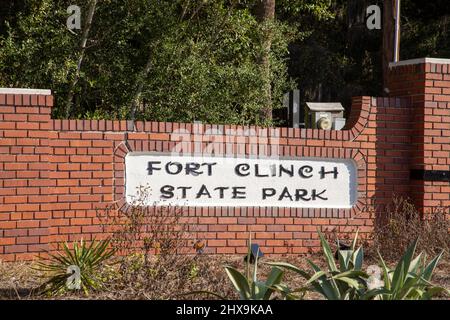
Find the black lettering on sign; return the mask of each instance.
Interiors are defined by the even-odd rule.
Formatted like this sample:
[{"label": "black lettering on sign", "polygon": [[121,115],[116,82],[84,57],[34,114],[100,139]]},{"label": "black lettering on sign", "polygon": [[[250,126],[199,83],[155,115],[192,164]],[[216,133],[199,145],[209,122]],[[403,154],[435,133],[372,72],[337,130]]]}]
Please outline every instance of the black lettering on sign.
[{"label": "black lettering on sign", "polygon": [[259,164],[255,164],[255,176],[258,177],[269,177],[269,174],[261,174],[259,171]]},{"label": "black lettering on sign", "polygon": [[[236,175],[240,176],[241,177],[249,176],[250,175],[249,171],[250,169],[250,165],[248,164],[238,164],[237,166],[236,164],[235,171]],[[245,173],[246,172],[248,173]]]},{"label": "black lettering on sign", "polygon": [[[168,162],[165,167],[167,173],[172,175],[176,175],[180,173],[183,169],[183,165],[181,163],[175,162]],[[171,167],[172,167],[174,166],[176,167],[175,171],[171,171],[170,168]]]},{"label": "black lettering on sign", "polygon": [[192,187],[185,187],[183,186],[176,188],[182,191],[182,199],[186,199],[187,197],[187,193],[186,191],[190,189],[192,189]]},{"label": "black lettering on sign", "polygon": [[312,172],[313,172],[313,168],[310,166],[301,166],[303,167],[299,168],[299,171],[298,171],[301,178],[303,178],[308,179],[313,177]]},{"label": "black lettering on sign", "polygon": [[338,168],[336,167],[334,167],[333,171],[325,171],[325,167],[322,166],[322,167],[319,173],[320,175],[320,179],[324,179],[327,174],[332,174],[334,175],[334,179],[337,179],[338,177]]},{"label": "black lettering on sign", "polygon": [[208,190],[206,186],[204,185],[202,185],[202,186],[198,192],[196,197],[197,199],[203,196],[208,196],[206,197],[211,198],[211,195]]},{"label": "black lettering on sign", "polygon": [[263,188],[262,192],[262,196],[263,200],[265,200],[269,197],[273,197],[276,193],[276,190],[273,188]]},{"label": "black lettering on sign", "polygon": [[277,175],[277,166],[273,164],[274,165],[270,165],[271,176],[274,177]]},{"label": "black lettering on sign", "polygon": [[156,164],[161,164],[161,161],[149,161],[148,164],[148,169],[147,167],[148,175],[153,175],[153,171],[161,170],[161,168],[153,166]]},{"label": "black lettering on sign", "polygon": [[212,176],[212,167],[218,164],[216,163],[203,163],[202,166],[207,166],[208,174],[208,176]]},{"label": "black lettering on sign", "polygon": [[174,187],[169,185],[164,185],[166,186],[161,187],[160,191],[161,193],[161,198],[166,199],[170,199],[174,197],[174,192],[172,192],[176,189]]},{"label": "black lettering on sign", "polygon": [[323,190],[323,191],[319,193],[318,194],[316,189],[313,189],[312,191],[312,195],[311,197],[313,201],[317,200],[317,198],[323,200],[327,200],[329,199],[321,196],[325,193],[326,193],[327,190]]},{"label": "black lettering on sign", "polygon": [[291,164],[290,168],[286,168],[282,165],[280,165],[279,168],[280,172],[279,170],[279,177],[282,177],[282,173],[286,173],[289,177],[293,177],[294,175],[294,166],[292,165]]},{"label": "black lettering on sign", "polygon": [[232,198],[235,199],[246,199],[246,191],[245,193],[246,187],[233,187],[232,190]]},{"label": "black lettering on sign", "polygon": [[202,171],[198,171],[198,169],[202,166],[198,163],[193,163],[193,162],[191,163],[186,163],[185,171],[186,175],[190,175],[197,176],[203,173]]},{"label": "black lettering on sign", "polygon": [[293,200],[292,196],[289,192],[288,188],[286,187],[285,187],[282,192],[279,198],[279,201],[281,201],[285,198],[289,198],[292,202]]},{"label": "black lettering on sign", "polygon": [[296,192],[295,197],[296,201],[300,201],[301,200],[305,201],[309,201],[312,199],[306,196],[308,196],[308,191],[304,189],[296,189]]},{"label": "black lettering on sign", "polygon": [[219,191],[219,195],[220,199],[223,199],[224,197],[224,191],[229,189],[229,187],[216,187],[214,190],[216,191],[217,190]]}]

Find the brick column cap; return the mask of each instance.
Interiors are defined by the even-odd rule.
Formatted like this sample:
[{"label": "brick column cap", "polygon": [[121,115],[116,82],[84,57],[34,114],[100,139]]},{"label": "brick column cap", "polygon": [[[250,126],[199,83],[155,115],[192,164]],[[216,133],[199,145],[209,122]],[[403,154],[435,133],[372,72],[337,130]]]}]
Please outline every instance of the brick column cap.
[{"label": "brick column cap", "polygon": [[0,94],[14,94],[33,95],[43,95],[47,96],[51,95],[51,90],[45,89],[33,89],[15,88],[0,88]]},{"label": "brick column cap", "polygon": [[436,58],[418,58],[420,59],[415,59],[405,60],[397,62],[393,62],[389,63],[389,68],[392,68],[402,66],[410,65],[425,64],[429,63],[430,64],[450,64],[450,59]]}]

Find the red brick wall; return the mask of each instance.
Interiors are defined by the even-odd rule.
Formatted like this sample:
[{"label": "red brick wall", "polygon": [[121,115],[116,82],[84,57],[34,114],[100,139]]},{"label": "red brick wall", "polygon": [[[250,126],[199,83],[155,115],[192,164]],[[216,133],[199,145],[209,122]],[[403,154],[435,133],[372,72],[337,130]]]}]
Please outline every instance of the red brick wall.
[{"label": "red brick wall", "polygon": [[[351,233],[357,228],[363,233],[371,232],[374,221],[369,209],[372,204],[382,204],[390,201],[393,194],[413,194],[418,198],[422,195],[426,206],[440,205],[449,207],[449,183],[422,183],[410,180],[410,168],[420,165],[449,170],[449,121],[450,105],[439,100],[448,93],[444,86],[447,75],[430,71],[423,77],[442,77],[426,84],[407,68],[396,68],[393,72],[392,90],[403,98],[380,98],[360,97],[354,99],[347,130],[335,131],[284,128],[276,129],[276,138],[272,140],[265,129],[253,127],[221,126],[173,123],[137,122],[131,132],[126,131],[132,124],[125,121],[81,120],[54,120],[49,116],[53,100],[51,96],[0,95],[0,260],[30,259],[44,250],[51,249],[58,242],[102,235],[95,209],[115,202],[119,207],[124,205],[124,156],[131,151],[170,152],[180,139],[179,129],[184,129],[194,148],[225,140],[226,129],[235,129],[234,152],[243,155],[257,154],[256,136],[262,139],[280,156],[340,158],[354,159],[358,165],[358,201],[352,209],[250,208],[182,208],[185,219],[195,226],[195,238],[207,241],[208,251],[214,253],[244,253],[249,230],[253,232],[256,239],[266,253],[305,253],[318,247],[317,228],[335,230],[340,233]],[[426,122],[422,125],[420,113],[422,109]],[[428,94],[428,90],[438,90],[439,94]],[[412,93],[402,93],[409,88],[416,90]],[[255,135],[242,135],[250,129]],[[412,81],[406,86],[403,76]],[[426,103],[420,102],[422,91]]]},{"label": "red brick wall", "polygon": [[47,247],[49,230],[49,223],[53,215],[47,203],[56,202],[56,198],[47,192],[48,187],[51,182],[48,178],[49,172],[49,161],[50,150],[48,146],[49,132],[52,128],[52,124],[49,120],[53,97],[49,96],[11,95],[0,95],[0,257],[7,260],[13,259],[16,255],[20,255],[24,258],[31,258],[33,252],[38,252]]},{"label": "red brick wall", "polygon": [[[413,130],[412,137],[412,155],[410,161],[411,169],[450,171],[450,63],[427,58],[423,63],[399,66],[390,69],[390,87],[392,96],[401,97],[412,97],[412,124]],[[427,213],[438,207],[450,208],[450,186],[449,182],[424,181],[412,181],[412,194],[419,206],[424,208]]]}]

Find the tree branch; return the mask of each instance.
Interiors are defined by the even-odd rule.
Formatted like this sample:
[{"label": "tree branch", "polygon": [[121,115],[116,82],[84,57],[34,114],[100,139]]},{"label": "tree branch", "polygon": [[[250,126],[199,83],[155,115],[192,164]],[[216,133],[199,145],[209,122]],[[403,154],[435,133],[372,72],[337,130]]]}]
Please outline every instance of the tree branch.
[{"label": "tree branch", "polygon": [[65,114],[66,118],[69,118],[72,110],[72,102],[74,95],[75,88],[78,82],[80,77],[81,67],[85,56],[86,46],[93,19],[93,18],[97,3],[97,0],[92,0],[90,5],[86,22],[83,32],[81,41],[76,73],[74,78],[70,85],[66,103]]}]

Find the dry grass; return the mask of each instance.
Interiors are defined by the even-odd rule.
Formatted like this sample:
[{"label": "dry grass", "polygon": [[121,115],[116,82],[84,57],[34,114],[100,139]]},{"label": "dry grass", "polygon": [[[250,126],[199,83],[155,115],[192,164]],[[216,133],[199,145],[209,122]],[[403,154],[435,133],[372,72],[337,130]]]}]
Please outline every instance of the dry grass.
[{"label": "dry grass", "polygon": [[37,271],[31,269],[31,263],[27,262],[22,262],[8,263],[0,261],[0,299],[30,299],[33,295],[33,288],[37,288],[42,282]]},{"label": "dry grass", "polygon": [[368,248],[372,249],[372,254],[379,250],[384,259],[394,261],[400,258],[410,244],[419,238],[417,249],[418,252],[423,252],[431,256],[435,256],[444,250],[448,254],[450,251],[450,220],[446,213],[446,209],[435,209],[433,212],[423,216],[407,198],[395,197],[390,205],[386,209],[384,215],[377,215],[373,234],[372,245]]}]

